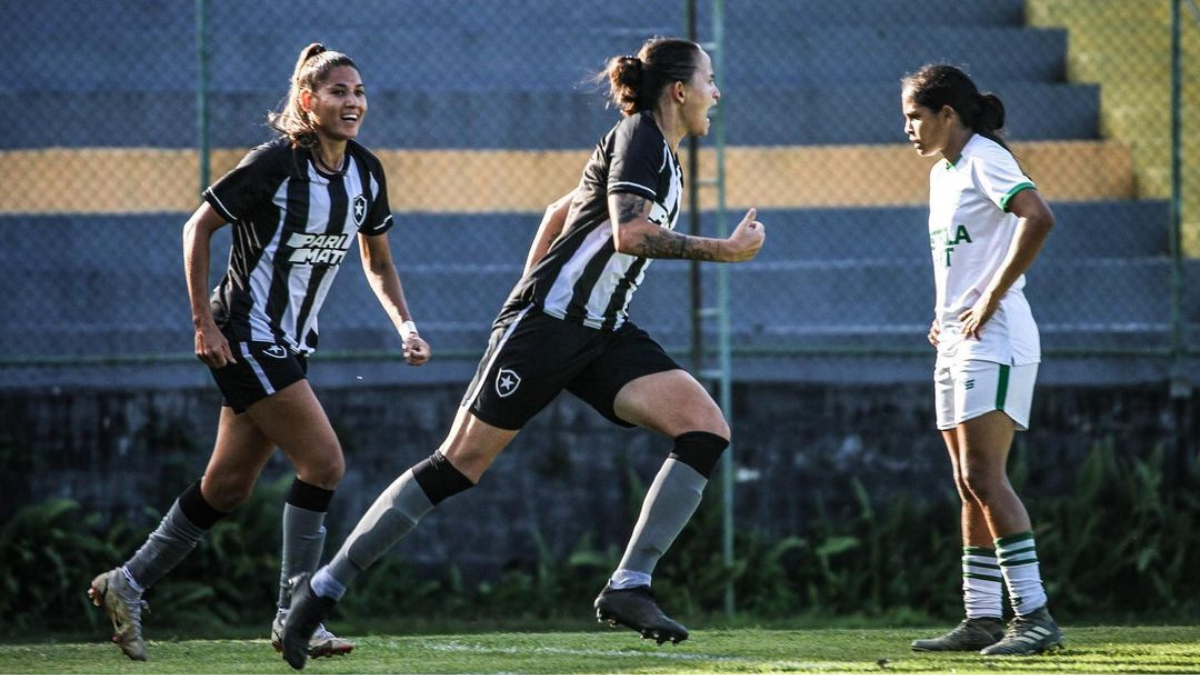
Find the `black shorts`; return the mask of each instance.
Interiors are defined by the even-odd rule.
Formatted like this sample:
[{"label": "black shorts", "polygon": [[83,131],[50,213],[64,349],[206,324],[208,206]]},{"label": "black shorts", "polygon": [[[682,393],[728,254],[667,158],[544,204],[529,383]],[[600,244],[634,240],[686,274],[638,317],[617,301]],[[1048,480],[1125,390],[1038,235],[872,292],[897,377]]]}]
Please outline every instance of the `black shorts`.
[{"label": "black shorts", "polygon": [[273,394],[306,377],[307,369],[307,357],[293,352],[284,345],[267,342],[236,342],[230,339],[229,343],[236,362],[221,368],[209,368],[224,398],[223,406],[231,407],[235,413],[242,413],[252,404]]},{"label": "black shorts", "polygon": [[560,392],[565,389],[583,400],[608,419],[624,427],[635,426],[617,417],[613,407],[617,393],[627,383],[642,376],[681,368],[646,332],[627,321],[615,331],[604,331],[548,316],[535,307],[529,307],[493,329],[487,350],[460,405],[466,407],[482,421],[501,429],[516,430],[521,428]]}]

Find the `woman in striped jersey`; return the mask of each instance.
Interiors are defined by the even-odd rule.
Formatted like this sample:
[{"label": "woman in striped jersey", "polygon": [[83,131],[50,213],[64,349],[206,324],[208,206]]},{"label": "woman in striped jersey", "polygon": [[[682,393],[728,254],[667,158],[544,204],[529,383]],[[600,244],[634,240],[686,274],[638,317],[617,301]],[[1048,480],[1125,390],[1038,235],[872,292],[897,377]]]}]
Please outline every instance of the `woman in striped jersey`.
[{"label": "woman in striped jersey", "polygon": [[293,667],[302,668],[309,634],[356,577],[417,524],[418,520],[446,498],[473,486],[524,425],[564,389],[574,393],[619,426],[642,426],[674,439],[674,449],[651,486],[619,570],[594,603],[600,619],[629,627],[658,642],[686,640],[687,630],[661,612],[650,591],[651,571],[694,512],[710,473],[727,444],[730,432],[722,413],[703,387],[626,317],[629,303],[653,258],[674,258],[734,262],[753,259],[764,242],[764,230],[752,210],[726,240],[695,237],[674,232],[682,191],[682,175],[676,152],[682,137],[708,133],[708,113],[719,99],[709,56],[694,42],[659,37],[646,43],[638,55],[612,58],[603,74],[624,117],[598,144],[575,191],[549,208],[528,254],[525,272],[495,322],[492,337],[445,442],[431,457],[408,470],[383,492],[330,563],[311,578],[298,578],[284,636],[284,656]]},{"label": "woman in striped jersey", "polygon": [[[290,601],[287,579],[318,567],[325,538],[324,517],[345,468],[340,444],[306,377],[308,356],[317,348],[318,312],[350,246],[357,239],[367,279],[399,335],[404,359],[414,367],[427,362],[431,350],[416,332],[385,235],[392,223],[384,171],[377,157],[355,141],[368,105],[359,69],[349,57],[314,43],[299,54],[285,108],[269,120],[281,136],[252,150],[237,167],[204,192],[204,202],[184,227],[184,256],[195,334],[195,354],[209,367],[224,398],[215,446],[204,476],[181,494],[155,531],[125,565],[95,577],[88,592],[95,603],[105,608],[116,630],[113,640],[132,660],[146,659],[141,623],[142,593],[184,559],[211,525],[247,499],[266,461],[279,446],[297,470],[284,508],[281,589],[272,634],[272,645],[281,650],[281,631]],[[234,226],[229,269],[209,298],[210,241],[214,232],[231,222]],[[314,657],[348,653],[354,645],[318,627],[306,647]]]},{"label": "woman in striped jersey", "polygon": [[[943,637],[912,642],[916,651],[978,651],[990,655],[1032,654],[1060,646],[1063,635],[1048,611],[1029,516],[1008,480],[1006,466],[1015,431],[1027,429],[1040,354],[1039,332],[1023,292],[1025,271],[1033,264],[1055,221],[1049,208],[997,132],[1004,126],[1005,109],[998,96],[981,94],[964,71],[945,65],[930,65],[903,79],[902,104],[906,133],[920,155],[942,157],[931,169],[929,229],[937,292],[935,314],[927,339],[938,350],[935,377],[937,423],[949,452],[955,483],[962,500],[963,586],[966,619]],[[1005,632],[1002,620],[1002,590],[1006,584],[1015,616]]]}]

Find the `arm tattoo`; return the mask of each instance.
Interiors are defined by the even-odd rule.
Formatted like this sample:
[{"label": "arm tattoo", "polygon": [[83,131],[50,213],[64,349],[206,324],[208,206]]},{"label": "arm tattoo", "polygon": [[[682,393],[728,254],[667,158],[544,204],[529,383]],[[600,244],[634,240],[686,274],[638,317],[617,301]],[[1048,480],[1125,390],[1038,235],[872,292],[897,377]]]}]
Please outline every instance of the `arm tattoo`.
[{"label": "arm tattoo", "polygon": [[647,200],[637,195],[628,193],[621,193],[617,195],[618,215],[618,225],[623,225],[640,217],[645,213]]},{"label": "arm tattoo", "polygon": [[654,258],[681,259],[689,259],[703,261],[712,261],[716,259],[715,250],[705,242],[666,229],[662,229],[644,237],[638,254],[643,257]]},{"label": "arm tattoo", "polygon": [[[714,242],[687,236],[656,226],[653,230],[645,234],[634,253],[640,257],[672,259],[690,259],[704,261],[716,260],[717,251]],[[616,196],[618,212],[618,226],[622,226],[639,219],[646,217],[649,200],[636,194],[620,193]]]}]

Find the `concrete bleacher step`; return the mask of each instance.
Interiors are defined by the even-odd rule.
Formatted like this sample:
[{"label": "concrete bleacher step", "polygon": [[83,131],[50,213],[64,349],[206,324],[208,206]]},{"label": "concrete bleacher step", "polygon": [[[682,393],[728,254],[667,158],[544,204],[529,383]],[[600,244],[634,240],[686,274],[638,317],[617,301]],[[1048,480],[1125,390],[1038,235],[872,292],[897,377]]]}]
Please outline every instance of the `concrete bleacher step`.
[{"label": "concrete bleacher step", "polygon": [[[564,82],[558,91],[505,91],[499,92],[370,90],[370,109],[360,140],[372,147],[535,150],[591,147],[620,117],[600,93]],[[0,138],[0,149],[55,147],[140,147],[189,148],[198,145],[194,92],[119,92],[45,91],[33,93],[0,93],[0,124],[11,131]],[[789,146],[890,143],[904,140],[898,77],[896,83],[795,88],[733,87],[722,96],[727,144],[753,146]],[[1095,86],[1009,82],[993,88],[1007,103],[1009,136],[1021,140],[1077,140],[1098,138],[1099,90]],[[209,142],[218,147],[250,147],[271,137],[265,113],[278,105],[281,93],[271,92],[216,92],[210,97]],[[40,111],[35,119],[21,112],[31,107]]]},{"label": "concrete bleacher step", "polygon": [[[923,26],[896,26],[885,28],[777,26],[771,40],[762,40],[759,31],[732,28],[727,35],[728,50],[723,77],[746,87],[759,85],[824,86],[851,83],[893,84],[904,74],[934,60],[966,65],[974,77],[989,86],[1012,81],[1056,83],[1066,78],[1066,31],[1058,29]],[[557,90],[585,82],[612,56],[633,52],[656,30],[598,26],[552,27],[501,24],[485,28],[404,27],[386,31],[365,28],[321,30],[321,37],[332,47],[344,46],[362,69],[364,80],[376,89],[443,91]],[[19,68],[0,87],[9,91],[171,91],[195,85],[198,71],[194,54],[194,31],[122,29],[105,34],[105,40],[60,40],[52,57],[41,52],[26,57],[29,68]],[[210,53],[208,91],[276,91],[282,97],[298,51],[314,38],[310,28],[248,30],[241,27],[231,35],[224,35]],[[1007,59],[981,58],[980,54],[1011,54]],[[402,58],[403,54],[438,55],[434,58]]]},{"label": "concrete bleacher step", "polygon": [[[190,350],[191,332],[180,254],[183,213],[145,216],[2,218],[0,231],[22,228],[2,253],[3,268],[30,291],[0,295],[0,314],[9,318],[0,342],[9,353],[25,356],[164,353]],[[758,261],[729,268],[736,332],[753,344],[814,344],[832,338],[888,346],[879,336],[906,334],[911,327],[928,321],[933,286],[921,208],[765,213],[770,230],[769,245]],[[1160,251],[1165,205],[1131,202],[1058,206],[1059,227],[1028,278],[1027,292],[1050,345],[1121,346],[1140,336],[1160,342],[1169,324],[1170,261]],[[481,348],[491,322],[518,276],[537,218],[535,214],[475,215],[402,217],[390,239],[410,304],[426,332],[445,349]],[[322,312],[323,349],[387,349],[395,337],[363,277],[357,255],[348,256]],[[669,342],[689,330],[687,263],[657,260],[632,302],[634,319]],[[227,256],[228,230],[217,236],[213,254],[214,284]],[[1186,310],[1189,322],[1200,322],[1200,294],[1190,293]],[[1200,261],[1187,261],[1185,285],[1200,286]],[[706,297],[714,297],[716,265],[704,268]],[[124,262],[130,250],[138,251],[139,265],[132,268]],[[50,260],[38,253],[52,247],[61,254]],[[1122,236],[1093,234],[1123,229]]]}]

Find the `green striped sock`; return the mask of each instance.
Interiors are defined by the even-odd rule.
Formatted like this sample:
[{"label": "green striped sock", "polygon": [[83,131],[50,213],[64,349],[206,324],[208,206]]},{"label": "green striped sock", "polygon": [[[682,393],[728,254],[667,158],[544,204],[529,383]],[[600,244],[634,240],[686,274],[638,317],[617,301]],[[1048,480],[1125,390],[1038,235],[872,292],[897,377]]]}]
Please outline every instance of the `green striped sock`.
[{"label": "green striped sock", "polygon": [[995,540],[1000,569],[1009,591],[1010,601],[1015,612],[1019,615],[1025,615],[1044,606],[1048,600],[1042,582],[1033,531],[1026,531],[1005,536]]},{"label": "green striped sock", "polygon": [[964,547],[962,560],[963,578],[963,595],[967,618],[1002,618],[1003,581],[995,550],[976,547]]}]

